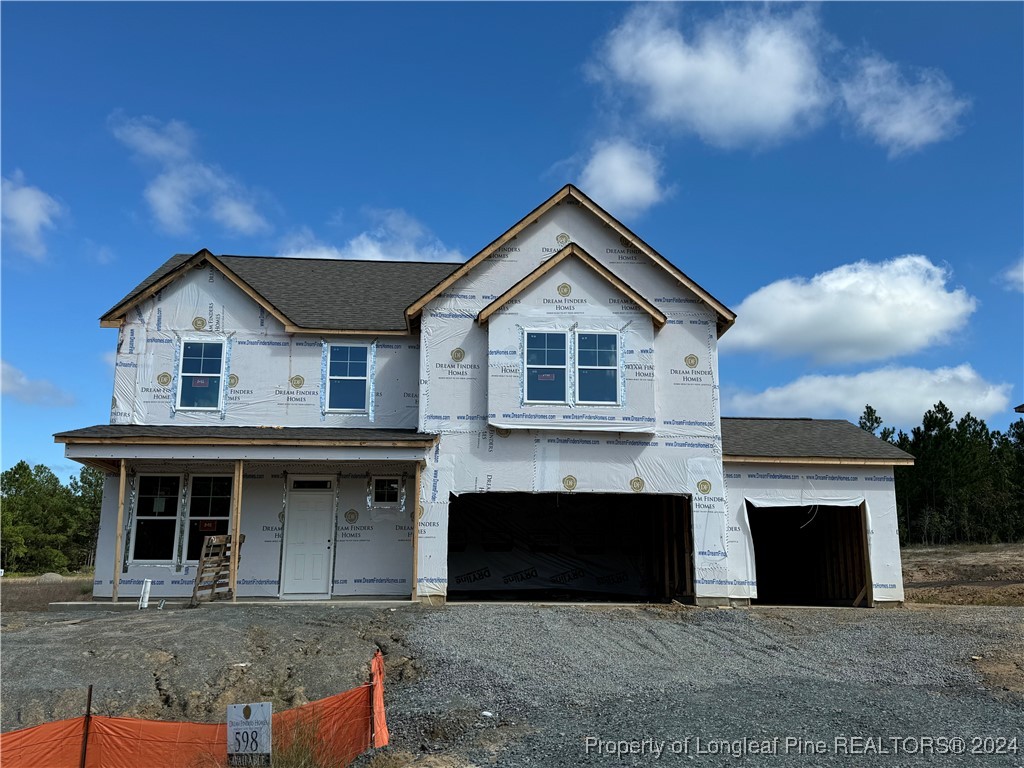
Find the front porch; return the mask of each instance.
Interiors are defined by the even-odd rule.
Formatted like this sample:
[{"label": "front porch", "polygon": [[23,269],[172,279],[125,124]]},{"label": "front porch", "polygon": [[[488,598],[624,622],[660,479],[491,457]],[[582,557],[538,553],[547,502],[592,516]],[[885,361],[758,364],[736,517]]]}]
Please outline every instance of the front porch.
[{"label": "front porch", "polygon": [[203,537],[211,535],[245,536],[241,548],[232,548],[229,583],[231,600],[333,600],[345,598],[394,598],[418,601],[419,526],[414,524],[424,457],[436,438],[411,431],[310,428],[201,427],[106,425],[55,435],[68,457],[108,472],[101,516],[94,597],[116,603],[122,598],[137,599],[145,579],[151,579],[151,599],[174,601],[191,597]]}]

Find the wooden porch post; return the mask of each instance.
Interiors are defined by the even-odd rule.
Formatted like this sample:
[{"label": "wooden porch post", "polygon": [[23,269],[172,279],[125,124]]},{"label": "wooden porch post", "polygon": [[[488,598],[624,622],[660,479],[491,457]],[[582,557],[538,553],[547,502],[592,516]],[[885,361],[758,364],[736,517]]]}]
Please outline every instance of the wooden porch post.
[{"label": "wooden porch post", "polygon": [[420,497],[421,487],[421,461],[417,461],[415,466],[412,520],[412,555],[413,559],[412,568],[412,577],[411,600],[418,601],[418,552]]},{"label": "wooden porch post", "polygon": [[240,552],[240,522],[242,495],[243,461],[238,459],[235,463],[232,490],[231,524],[230,531],[231,541],[229,587],[231,591],[232,602],[237,602],[237,575]]},{"label": "wooden porch post", "polygon": [[126,460],[121,458],[120,463],[117,515],[114,548],[114,563],[112,593],[112,602],[118,602],[119,583],[122,565],[122,545],[124,514],[124,501],[126,486]]}]

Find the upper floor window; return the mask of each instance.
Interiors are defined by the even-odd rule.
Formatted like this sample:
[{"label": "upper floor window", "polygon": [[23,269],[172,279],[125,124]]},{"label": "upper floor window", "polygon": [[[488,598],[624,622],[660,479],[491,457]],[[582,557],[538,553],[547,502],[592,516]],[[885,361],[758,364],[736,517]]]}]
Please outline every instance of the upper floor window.
[{"label": "upper floor window", "polygon": [[577,401],[581,403],[594,404],[616,404],[618,400],[618,339],[615,333],[592,333],[580,332],[577,336]]},{"label": "upper floor window", "polygon": [[368,390],[368,350],[366,346],[356,345],[331,345],[329,349],[328,372],[328,410],[335,411],[363,412],[367,410]]},{"label": "upper floor window", "polygon": [[619,384],[620,380],[618,338],[617,333],[576,332],[574,354],[568,347],[568,334],[564,332],[542,332],[526,331],[525,402],[535,404],[550,403],[554,404],[615,405],[619,403]]},{"label": "upper floor window", "polygon": [[567,398],[567,334],[563,332],[526,332],[526,401],[536,403],[565,403]]},{"label": "upper floor window", "polygon": [[178,397],[178,405],[179,409],[216,410],[220,408],[221,381],[223,366],[223,342],[190,341],[186,340],[183,345]]}]

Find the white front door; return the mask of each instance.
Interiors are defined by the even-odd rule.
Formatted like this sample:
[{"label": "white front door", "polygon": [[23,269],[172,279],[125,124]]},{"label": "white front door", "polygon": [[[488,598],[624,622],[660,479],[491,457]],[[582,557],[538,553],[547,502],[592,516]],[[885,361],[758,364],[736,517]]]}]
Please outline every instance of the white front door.
[{"label": "white front door", "polygon": [[292,599],[321,599],[329,597],[332,559],[333,517],[334,493],[303,491],[290,493],[287,507],[282,587],[282,597]]}]

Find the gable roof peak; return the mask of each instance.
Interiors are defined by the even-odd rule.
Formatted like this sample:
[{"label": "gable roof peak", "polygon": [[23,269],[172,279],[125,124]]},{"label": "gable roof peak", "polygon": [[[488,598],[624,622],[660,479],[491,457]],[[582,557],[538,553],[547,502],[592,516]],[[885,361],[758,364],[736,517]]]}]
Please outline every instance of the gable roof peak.
[{"label": "gable roof peak", "polygon": [[476,267],[492,254],[560,203],[570,197],[616,232],[668,273],[670,277],[690,290],[716,313],[719,337],[735,322],[736,315],[728,308],[596,203],[576,186],[570,183],[564,186],[436,285],[407,308],[406,313],[410,322],[421,313],[427,304]]}]

